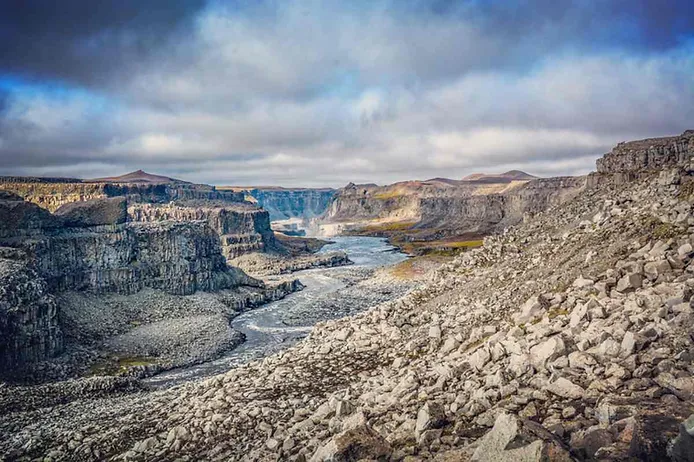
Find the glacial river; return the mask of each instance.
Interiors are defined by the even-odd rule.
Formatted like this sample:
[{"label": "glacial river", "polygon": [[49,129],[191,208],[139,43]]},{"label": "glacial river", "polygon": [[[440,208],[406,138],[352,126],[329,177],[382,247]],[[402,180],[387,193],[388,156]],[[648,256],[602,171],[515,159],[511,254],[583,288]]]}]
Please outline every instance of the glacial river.
[{"label": "glacial river", "polygon": [[306,310],[316,306],[316,302],[326,295],[346,287],[339,274],[351,268],[371,268],[395,264],[404,260],[407,256],[397,251],[383,238],[343,236],[330,238],[334,243],[326,245],[320,252],[345,251],[354,265],[343,267],[305,270],[293,273],[292,277],[298,278],[305,286],[303,290],[289,295],[283,299],[246,312],[233,319],[231,323],[232,327],[246,336],[245,342],[218,359],[195,366],[168,371],[145,380],[152,387],[165,387],[222,373],[245,362],[272,354],[287,348],[308,334],[313,325],[297,326],[288,326],[281,320],[289,315],[301,316]]}]

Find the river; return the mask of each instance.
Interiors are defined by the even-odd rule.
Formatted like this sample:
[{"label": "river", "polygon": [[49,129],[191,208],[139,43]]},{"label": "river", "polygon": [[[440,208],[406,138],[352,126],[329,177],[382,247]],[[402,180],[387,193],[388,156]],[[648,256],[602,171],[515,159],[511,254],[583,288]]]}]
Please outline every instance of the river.
[{"label": "river", "polygon": [[[342,267],[306,270],[293,273],[305,286],[303,290],[289,295],[283,299],[246,312],[233,319],[231,323],[232,327],[246,336],[245,342],[218,359],[194,366],[168,371],[145,380],[150,386],[158,388],[166,387],[223,373],[234,367],[254,359],[262,358],[287,348],[308,334],[316,322],[331,318],[329,305],[332,295],[346,287],[345,274],[353,274],[361,269],[366,270],[399,263],[408,257],[399,252],[382,238],[345,236],[331,238],[332,243],[325,246],[320,252],[345,251],[354,265]],[[306,318],[307,323],[294,322],[289,325],[286,319],[301,319]]]}]

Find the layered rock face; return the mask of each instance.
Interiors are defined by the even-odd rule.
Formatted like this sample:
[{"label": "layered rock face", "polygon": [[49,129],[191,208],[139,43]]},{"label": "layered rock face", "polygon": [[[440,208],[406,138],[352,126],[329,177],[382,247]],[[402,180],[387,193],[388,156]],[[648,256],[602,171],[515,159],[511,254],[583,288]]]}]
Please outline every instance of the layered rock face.
[{"label": "layered rock face", "polygon": [[5,200],[0,200],[0,218],[5,218],[0,225],[0,244],[23,249],[33,262],[40,276],[46,280],[51,290],[88,290],[100,292],[134,293],[145,287],[156,288],[179,294],[189,294],[199,290],[219,290],[243,284],[254,284],[253,280],[236,268],[228,267],[221,252],[218,235],[205,221],[141,223],[125,223],[125,201],[121,199],[107,199],[70,204],[53,215],[34,204],[23,201],[18,197],[5,194]]},{"label": "layered rock face", "polygon": [[240,202],[244,200],[244,194],[231,191],[219,191],[209,185],[194,184],[173,180],[169,183],[151,183],[119,182],[117,178],[107,181],[89,182],[84,180],[74,179],[23,177],[0,177],[0,189],[12,192],[50,211],[55,211],[61,206],[69,203],[104,198],[125,196],[132,202],[142,202],[165,203],[175,200],[211,200],[229,202]]},{"label": "layered rock face", "polygon": [[129,207],[128,211],[132,221],[143,222],[155,222],[168,220],[181,221],[195,221],[204,220],[218,235],[221,243],[223,255],[229,260],[251,252],[261,252],[275,250],[277,246],[270,224],[268,212],[248,204],[240,203],[231,205],[211,202],[196,202],[182,201],[165,205],[145,204],[134,204]]},{"label": "layered rock face", "polygon": [[422,238],[451,236],[469,234],[487,234],[518,223],[526,213],[537,213],[573,197],[584,189],[586,182],[584,177],[566,177],[542,179],[511,179],[501,176],[484,176],[462,181],[437,179],[424,182],[405,182],[383,187],[372,185],[350,185],[339,191],[322,219],[323,223],[349,223],[353,229],[380,232],[397,231],[411,234]]},{"label": "layered rock face", "polygon": [[204,221],[159,221],[155,223],[126,222],[125,198],[100,199],[64,205],[54,214],[3,190],[0,194],[0,244],[4,250],[0,254],[0,329],[2,333],[0,361],[15,368],[51,357],[61,351],[62,339],[57,320],[57,308],[51,294],[68,291],[86,291],[97,294],[104,293],[133,294],[145,288],[159,289],[171,294],[186,295],[199,291],[217,291],[241,286],[264,287],[263,283],[250,277],[238,268],[228,266],[222,253],[218,233]]},{"label": "layered rock face", "polygon": [[487,234],[498,231],[521,222],[525,214],[535,214],[567,200],[579,193],[585,186],[586,181],[584,177],[561,177],[533,180],[506,193],[470,195],[466,197],[444,196],[425,197],[420,200],[421,218],[414,228],[444,228],[442,234],[471,233]]},{"label": "layered rock face", "polygon": [[633,173],[658,170],[683,164],[689,160],[694,154],[694,130],[687,130],[682,135],[670,137],[647,139],[643,140],[620,143],[609,153],[597,160],[597,173]]},{"label": "layered rock face", "polygon": [[191,294],[198,290],[213,291],[244,285],[259,285],[237,268],[229,267],[221,252],[218,235],[204,222],[161,222],[157,223],[131,223],[94,230],[81,228],[66,230],[22,245],[36,261],[37,270],[46,280],[51,290],[87,290],[98,292],[134,293],[146,287],[160,289],[179,295]]},{"label": "layered rock face", "polygon": [[41,361],[56,355],[62,350],[63,342],[62,333],[58,323],[58,310],[54,297],[48,293],[46,282],[30,267],[26,254],[15,249],[0,246],[0,333],[0,369],[4,375],[20,373],[25,364]]},{"label": "layered rock face", "polygon": [[325,212],[336,192],[334,189],[327,188],[323,189],[308,189],[300,188],[296,189],[274,188],[253,188],[246,192],[257,201],[258,205],[262,207],[270,213],[270,220],[275,221],[296,218],[309,219],[319,216]]}]

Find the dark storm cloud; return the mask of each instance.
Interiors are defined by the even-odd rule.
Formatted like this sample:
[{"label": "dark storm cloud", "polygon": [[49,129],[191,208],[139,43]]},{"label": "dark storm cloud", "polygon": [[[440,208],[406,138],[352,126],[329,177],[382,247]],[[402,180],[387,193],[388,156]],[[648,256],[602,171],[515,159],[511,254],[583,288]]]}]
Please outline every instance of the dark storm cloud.
[{"label": "dark storm cloud", "polygon": [[100,85],[136,65],[168,42],[174,34],[184,34],[195,15],[205,4],[205,0],[120,0],[116,1],[100,0],[10,0],[0,2],[0,65],[0,71],[36,79],[57,79],[75,84]]}]

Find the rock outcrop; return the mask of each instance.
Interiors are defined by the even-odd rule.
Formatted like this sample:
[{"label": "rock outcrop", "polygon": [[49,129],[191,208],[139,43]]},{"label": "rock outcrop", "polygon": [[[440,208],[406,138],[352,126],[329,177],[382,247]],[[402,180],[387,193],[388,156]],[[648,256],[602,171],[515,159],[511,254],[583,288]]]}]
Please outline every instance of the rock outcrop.
[{"label": "rock outcrop", "polygon": [[0,368],[3,376],[20,374],[26,364],[35,363],[54,356],[62,351],[63,343],[62,333],[58,321],[58,309],[54,297],[49,294],[45,281],[31,268],[26,254],[16,249],[4,247],[0,247]]},{"label": "rock outcrop", "polygon": [[662,170],[662,169],[676,167],[689,161],[694,155],[694,130],[687,130],[682,135],[670,137],[645,139],[643,140],[620,143],[609,153],[597,160],[597,173],[637,173]]},{"label": "rock outcrop", "polygon": [[181,201],[168,204],[133,204],[128,208],[129,215],[134,222],[155,222],[171,220],[178,221],[197,221],[204,220],[218,234],[222,248],[223,255],[229,260],[236,258],[247,253],[277,250],[278,246],[271,228],[268,212],[247,203],[226,204],[213,202],[185,201]]}]

